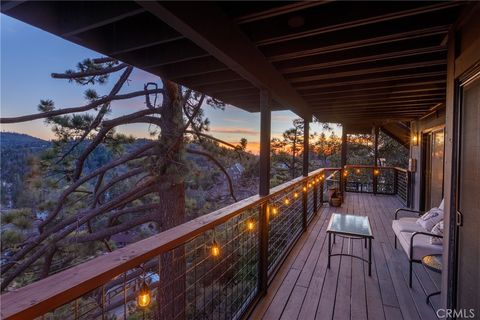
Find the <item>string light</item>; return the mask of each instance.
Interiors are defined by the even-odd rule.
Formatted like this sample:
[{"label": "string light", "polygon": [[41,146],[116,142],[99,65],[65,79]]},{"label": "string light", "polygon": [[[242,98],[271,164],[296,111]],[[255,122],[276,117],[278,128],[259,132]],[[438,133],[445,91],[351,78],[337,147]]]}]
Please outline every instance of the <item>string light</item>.
[{"label": "string light", "polygon": [[220,247],[218,243],[217,243],[215,239],[214,239],[211,246],[211,255],[214,257],[218,257],[220,254]]},{"label": "string light", "polygon": [[374,172],[375,175],[379,175],[380,171],[377,169],[375,169]]},{"label": "string light", "polygon": [[254,221],[250,220],[248,221],[247,222],[247,228],[249,231],[253,231],[255,229],[255,225]]},{"label": "string light", "polygon": [[307,187],[305,185],[302,190],[305,192],[307,191]]},{"label": "string light", "polygon": [[360,169],[358,167],[356,170],[357,175],[358,174],[360,173]]},{"label": "string light", "polygon": [[288,197],[287,196],[284,200],[284,204],[287,205],[291,204],[290,203],[290,201]]},{"label": "string light", "polygon": [[271,209],[272,215],[277,215],[278,211],[278,208],[274,206],[272,206]]},{"label": "string light", "polygon": [[298,198],[299,194],[298,196],[298,192],[294,192],[293,196],[295,199]]},{"label": "string light", "polygon": [[343,175],[346,177],[348,175],[348,171],[346,170],[345,170]]},{"label": "string light", "polygon": [[150,305],[151,301],[151,292],[144,278],[143,281],[143,282],[137,297],[137,305],[142,308],[144,308]]}]

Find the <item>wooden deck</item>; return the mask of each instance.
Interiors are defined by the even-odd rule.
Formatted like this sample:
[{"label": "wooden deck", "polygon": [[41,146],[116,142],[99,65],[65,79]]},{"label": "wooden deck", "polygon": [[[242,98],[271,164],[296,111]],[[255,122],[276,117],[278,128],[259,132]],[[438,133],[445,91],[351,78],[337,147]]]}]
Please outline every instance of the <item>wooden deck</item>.
[{"label": "wooden deck", "polygon": [[[259,303],[251,315],[251,319],[367,319],[404,319],[408,320],[423,319],[437,319],[434,308],[426,304],[425,299],[427,294],[438,290],[440,285],[440,275],[425,269],[422,265],[414,264],[413,289],[408,288],[408,261],[402,249],[394,249],[391,223],[395,209],[403,206],[394,196],[349,193],[342,208],[331,208],[326,205],[321,209],[310,225],[308,231],[300,239],[271,283],[268,293]],[[333,211],[361,215],[368,215],[374,235],[372,257],[372,276],[368,277],[368,265],[360,260],[344,256],[332,257],[331,269],[327,270],[327,242],[326,231],[328,219]],[[354,254],[368,258],[368,252],[360,240],[350,240],[337,237],[332,253],[347,252],[350,242]],[[432,297],[433,306],[438,307],[439,297]]]}]

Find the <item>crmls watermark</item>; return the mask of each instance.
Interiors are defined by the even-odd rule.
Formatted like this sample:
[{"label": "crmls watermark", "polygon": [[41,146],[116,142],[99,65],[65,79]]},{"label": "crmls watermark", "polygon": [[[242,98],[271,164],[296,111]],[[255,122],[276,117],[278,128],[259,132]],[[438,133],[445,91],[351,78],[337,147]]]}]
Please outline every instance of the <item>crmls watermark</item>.
[{"label": "crmls watermark", "polygon": [[474,319],[475,317],[475,310],[473,309],[437,309],[436,312],[437,317],[441,319],[444,318],[467,319]]}]

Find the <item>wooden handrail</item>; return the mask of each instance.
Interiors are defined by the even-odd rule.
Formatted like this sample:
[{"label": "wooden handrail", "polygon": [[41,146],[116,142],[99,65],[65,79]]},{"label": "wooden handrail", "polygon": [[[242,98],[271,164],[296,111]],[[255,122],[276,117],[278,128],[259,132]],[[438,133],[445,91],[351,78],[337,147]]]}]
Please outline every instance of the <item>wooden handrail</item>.
[{"label": "wooden handrail", "polygon": [[225,222],[248,209],[258,206],[286,190],[293,188],[311,178],[326,171],[342,170],[339,168],[323,168],[310,172],[308,177],[299,177],[271,189],[270,195],[262,197],[256,195],[187,222],[158,234],[78,265],[61,272],[18,289],[1,295],[2,304],[1,319],[26,319],[38,317],[83,295],[101,286],[121,274],[140,265],[144,262],[184,244],[190,240],[208,230]]}]

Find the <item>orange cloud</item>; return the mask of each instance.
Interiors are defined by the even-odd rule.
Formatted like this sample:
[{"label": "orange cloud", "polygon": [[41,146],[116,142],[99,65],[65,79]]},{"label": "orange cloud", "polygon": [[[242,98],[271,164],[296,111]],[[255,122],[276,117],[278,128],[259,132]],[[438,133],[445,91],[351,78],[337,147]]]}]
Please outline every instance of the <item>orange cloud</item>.
[{"label": "orange cloud", "polygon": [[219,133],[234,134],[238,134],[255,135],[259,135],[259,131],[244,128],[228,127],[213,127],[209,129],[211,130],[209,131]]}]

